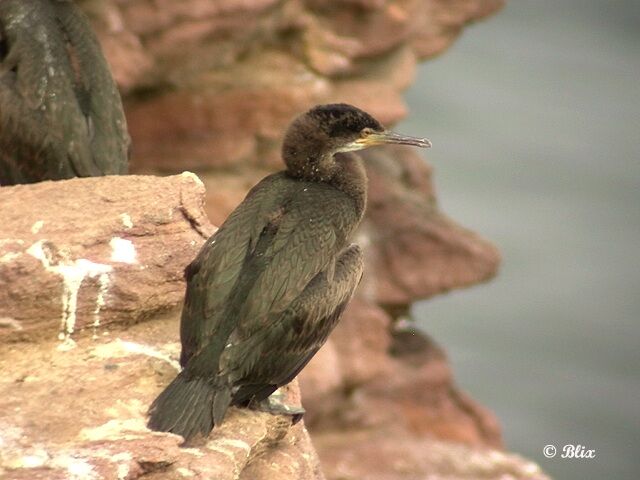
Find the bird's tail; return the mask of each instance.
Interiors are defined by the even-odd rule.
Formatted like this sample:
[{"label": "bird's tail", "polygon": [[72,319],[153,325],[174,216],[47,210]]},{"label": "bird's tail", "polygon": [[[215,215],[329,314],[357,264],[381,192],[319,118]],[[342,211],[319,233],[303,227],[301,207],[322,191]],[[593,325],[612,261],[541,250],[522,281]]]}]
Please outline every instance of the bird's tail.
[{"label": "bird's tail", "polygon": [[200,434],[204,437],[208,436],[215,424],[219,424],[223,419],[230,402],[231,393],[229,388],[225,386],[221,387],[213,384],[205,379],[197,377],[188,378],[183,370],[154,401],[150,407],[148,427],[153,430],[171,432],[183,436],[186,441]]}]

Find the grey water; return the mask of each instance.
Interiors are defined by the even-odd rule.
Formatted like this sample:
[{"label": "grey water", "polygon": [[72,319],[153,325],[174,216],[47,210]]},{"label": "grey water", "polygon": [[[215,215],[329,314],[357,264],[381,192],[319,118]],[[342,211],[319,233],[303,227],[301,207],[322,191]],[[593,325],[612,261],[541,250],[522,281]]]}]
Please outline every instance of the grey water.
[{"label": "grey water", "polygon": [[[533,459],[555,479],[640,479],[640,2],[632,0],[511,0],[502,12],[465,30],[460,40],[444,56],[421,65],[416,82],[405,97],[412,113],[400,130],[429,137],[435,146],[425,155],[435,168],[435,181],[441,208],[456,220],[495,242],[504,256],[499,276],[490,283],[418,303],[412,313],[418,324],[448,350],[459,386],[499,416],[507,448]],[[580,445],[595,451],[595,459],[560,458],[564,445]],[[552,459],[543,455],[545,445],[554,445],[559,453]]]}]

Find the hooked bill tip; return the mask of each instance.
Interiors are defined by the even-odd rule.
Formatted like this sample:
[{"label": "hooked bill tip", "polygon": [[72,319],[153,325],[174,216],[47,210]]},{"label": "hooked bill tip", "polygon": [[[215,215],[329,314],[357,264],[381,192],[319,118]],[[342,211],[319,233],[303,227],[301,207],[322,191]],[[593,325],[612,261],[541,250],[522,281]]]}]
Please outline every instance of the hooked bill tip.
[{"label": "hooked bill tip", "polygon": [[429,139],[423,138],[421,139],[423,144],[419,145],[424,148],[430,148],[432,147],[432,143]]}]

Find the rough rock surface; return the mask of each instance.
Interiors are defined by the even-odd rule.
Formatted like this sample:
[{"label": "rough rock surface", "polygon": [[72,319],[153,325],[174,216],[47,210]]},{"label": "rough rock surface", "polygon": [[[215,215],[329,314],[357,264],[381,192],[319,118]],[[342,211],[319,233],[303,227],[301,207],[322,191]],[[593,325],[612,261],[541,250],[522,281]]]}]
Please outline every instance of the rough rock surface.
[{"label": "rough rock surface", "polygon": [[307,423],[314,432],[320,434],[330,431],[358,431],[364,428],[379,430],[390,429],[394,432],[404,431],[407,436],[435,436],[439,438],[468,444],[501,447],[500,430],[496,418],[458,389],[444,352],[430,339],[402,322],[393,328],[391,318],[378,307],[356,300],[349,308],[335,333],[300,376],[304,402],[308,410]]},{"label": "rough rock surface", "polygon": [[418,60],[439,54],[451,44],[466,24],[491,14],[502,6],[504,0],[344,0],[333,2],[310,0],[224,0],[184,0],[179,2],[138,0],[81,0],[80,4],[92,19],[116,79],[125,93],[125,107],[135,150],[134,167],[175,171],[177,158],[182,169],[237,168],[239,164],[270,167],[278,165],[278,147],[282,130],[294,115],[317,103],[343,101],[360,106],[386,124],[394,123],[408,113],[400,93],[412,82],[414,68]]},{"label": "rough rock surface", "polygon": [[473,448],[463,444],[429,438],[414,436],[407,436],[404,431],[384,430],[369,430],[365,430],[313,435],[314,444],[322,454],[321,459],[323,467],[328,478],[344,480],[426,480],[483,480],[487,479],[512,480],[550,480],[536,464],[516,455],[489,448]]},{"label": "rough rock surface", "polygon": [[[200,451],[180,449],[176,436],[152,433],[144,428],[144,413],[149,403],[174,374],[179,346],[166,340],[177,338],[178,312],[121,330],[123,324],[132,324],[148,313],[167,309],[182,297],[125,295],[145,280],[118,270],[119,263],[157,269],[151,287],[164,288],[157,278],[168,278],[175,283],[170,291],[184,289],[180,273],[213,228],[202,214],[202,186],[192,174],[166,178],[122,177],[74,180],[0,189],[0,193],[33,205],[40,201],[38,213],[47,212],[41,221],[19,213],[20,202],[13,203],[4,228],[22,241],[7,245],[32,245],[2,254],[6,288],[25,294],[6,296],[3,306],[16,316],[32,308],[35,292],[50,292],[41,296],[51,301],[64,285],[57,276],[67,268],[51,273],[51,266],[75,268],[80,260],[113,267],[118,287],[100,303],[90,301],[83,314],[78,304],[75,341],[66,327],[67,341],[11,344],[0,347],[0,390],[1,472],[8,478],[136,478],[140,476],[253,479],[322,478],[315,453],[304,428],[269,415],[237,410]],[[380,478],[407,478],[408,473],[428,472],[453,478],[469,478],[481,463],[489,478],[499,478],[505,473],[533,471],[530,464],[486,448],[500,446],[498,426],[492,416],[455,388],[446,359],[438,348],[415,332],[398,331],[397,319],[375,302],[377,292],[365,283],[358,298],[351,305],[336,332],[302,375],[309,420],[316,430],[321,455],[328,463],[329,478],[360,478],[362,458],[391,458],[397,445],[412,444],[435,448],[433,456],[423,457],[418,446],[399,468],[397,462],[379,470]],[[65,240],[59,254],[32,259],[35,245],[43,245],[38,235]],[[60,317],[54,314],[33,325],[27,322],[23,328],[36,328],[53,339]],[[119,253],[109,239],[116,237],[126,240],[125,231],[136,241],[136,265],[129,249]],[[466,448],[473,452],[469,465],[461,459],[453,470],[448,459]],[[85,195],[89,209],[70,210],[69,201]],[[363,435],[374,438],[384,434],[386,441],[353,445]],[[10,330],[22,326],[14,317],[4,317]],[[148,209],[149,216],[130,215],[133,207]],[[69,302],[61,309],[62,299],[51,310],[69,314]],[[16,289],[27,271],[30,288]],[[95,305],[100,305],[100,326],[95,328]],[[443,440],[461,442],[475,447],[441,444]],[[180,257],[166,257],[170,238],[176,242],[169,250]],[[38,267],[28,271],[20,261],[31,262]],[[150,197],[146,202],[130,192],[134,191]],[[457,239],[459,228],[448,232]],[[52,408],[42,408],[53,397]],[[88,255],[91,247],[101,254]],[[131,308],[115,308],[123,302]],[[133,235],[135,225],[144,226]],[[177,217],[177,225],[166,222]]]},{"label": "rough rock surface", "polygon": [[[400,93],[411,83],[416,61],[439,54],[448,47],[466,24],[498,10],[503,0],[340,0],[332,3],[313,0],[184,0],[78,0],[93,21],[123,95],[133,143],[133,171],[141,172],[197,171],[206,188],[206,213],[218,225],[261,177],[280,167],[279,146],[284,127],[293,116],[316,102],[343,101],[359,105],[390,126],[408,114]],[[300,377],[308,421],[328,479],[460,479],[545,478],[534,465],[500,451],[500,432],[494,416],[457,389],[444,354],[433,341],[403,326],[402,319],[413,301],[489,279],[497,270],[500,255],[489,242],[456,224],[437,208],[428,166],[414,152],[400,147],[367,151],[370,194],[367,216],[355,241],[366,247],[367,269],[359,293],[334,334]],[[177,448],[178,437],[148,433],[141,424],[147,403],[169,379],[166,362],[131,350],[136,342],[148,345],[165,354],[176,355],[176,346],[165,343],[178,337],[176,314],[116,332],[117,321],[130,323],[176,304],[183,294],[182,271],[211,227],[204,221],[176,214],[178,225],[162,223],[168,216],[160,201],[147,202],[141,197],[131,196],[126,207],[159,213],[144,218],[151,226],[140,238],[122,237],[124,222],[97,209],[111,227],[87,232],[99,242],[82,241],[78,251],[60,253],[55,265],[63,267],[79,259],[110,265],[112,236],[133,240],[139,258],[147,254],[155,273],[147,277],[133,275],[134,265],[120,262],[111,266],[128,280],[110,291],[109,303],[122,302],[121,315],[96,301],[100,292],[100,275],[84,277],[79,296],[76,326],[92,327],[98,305],[102,327],[96,340],[77,334],[78,347],[59,353],[52,342],[0,347],[1,367],[14,363],[21,368],[1,370],[0,425],[4,471],[16,478],[85,478],[83,469],[92,468],[98,478],[184,478],[217,478],[215,462],[230,466],[235,478],[322,478],[304,427],[277,426],[272,419],[235,410],[230,420],[232,431],[198,453]],[[48,323],[56,331],[63,315],[61,281],[25,251],[32,245],[0,244],[0,278],[33,272],[49,293],[39,296],[30,288],[0,303],[14,310],[2,320],[8,332],[33,323],[15,311],[51,308]],[[49,398],[49,388],[58,393],[52,411],[17,409],[25,398]],[[45,238],[27,232],[48,232],[36,223],[44,218],[29,217],[19,228],[30,242]],[[149,281],[160,295],[130,294]],[[53,188],[42,199],[44,207],[61,201]],[[183,236],[164,250],[156,242],[174,234]],[[111,377],[114,389],[98,392],[96,371],[101,383]],[[44,430],[36,426],[35,414],[49,416]],[[53,385],[36,372],[51,368]],[[174,212],[180,195],[165,196]],[[13,470],[18,461],[34,468]],[[272,448],[274,435],[285,439]],[[81,431],[98,432],[85,439]],[[250,446],[238,448],[238,438]],[[2,270],[7,259],[14,267]]]},{"label": "rough rock surface", "polygon": [[415,300],[428,298],[436,294],[488,280],[495,275],[500,259],[497,249],[489,242],[477,234],[462,227],[450,219],[438,208],[431,179],[431,170],[415,150],[405,147],[387,147],[363,151],[369,179],[369,194],[366,221],[361,230],[365,245],[369,273],[364,288],[370,299],[387,308],[402,310]]},{"label": "rough rock surface", "polygon": [[204,186],[195,175],[187,172],[181,175],[163,178],[138,176],[117,176],[68,180],[0,188],[0,334],[15,337],[49,336],[56,331],[68,339],[74,330],[91,326],[96,330],[112,322],[130,323],[175,306],[182,301],[184,293],[183,269],[195,256],[204,240],[214,231],[204,212]]},{"label": "rough rock surface", "polygon": [[[152,432],[145,427],[146,410],[152,400],[176,373],[179,344],[166,342],[177,337],[177,312],[173,311],[161,319],[136,325],[126,330],[111,324],[94,340],[86,335],[78,337],[75,349],[60,351],[56,342],[0,344],[0,477],[9,480],[27,479],[116,480],[150,479],[283,480],[323,480],[318,460],[302,421],[292,428],[290,418],[232,408],[225,421],[206,442],[196,442],[188,448],[181,447],[182,438],[172,434]],[[299,403],[298,386],[294,383],[287,388],[288,402]]]},{"label": "rough rock surface", "polygon": [[[202,178],[207,190],[206,212],[214,224],[220,224],[253,184],[273,170],[282,168],[279,153],[282,132],[292,117],[315,103],[338,101],[356,104],[390,126],[408,113],[400,93],[411,84],[416,61],[439,54],[451,44],[466,24],[499,10],[502,0],[343,0],[335,3],[306,0],[205,1],[189,0],[180,3],[125,0],[106,2],[84,0],[82,4],[92,17],[125,96],[125,105],[134,145],[133,170],[159,172],[193,169]],[[422,347],[408,358],[399,353],[397,325],[414,301],[486,280],[495,275],[500,259],[496,248],[478,235],[456,224],[438,209],[431,181],[431,170],[414,151],[400,146],[366,151],[370,188],[367,216],[355,240],[365,248],[367,268],[357,298],[330,339],[300,377],[308,421],[318,439],[342,438],[340,468],[356,472],[359,459],[385,454],[375,448],[357,451],[349,442],[364,429],[380,430],[390,439],[380,445],[428,442],[436,438],[472,445],[472,449],[501,446],[499,427],[493,416],[456,388],[445,356],[435,344],[414,331],[411,339]],[[327,462],[329,478],[340,478],[331,441],[320,441],[319,453]],[[416,472],[433,473],[416,454],[408,461]],[[509,469],[489,471],[485,478],[498,478]],[[391,469],[387,478],[412,478]],[[465,478],[461,470],[449,470],[450,478]]]}]

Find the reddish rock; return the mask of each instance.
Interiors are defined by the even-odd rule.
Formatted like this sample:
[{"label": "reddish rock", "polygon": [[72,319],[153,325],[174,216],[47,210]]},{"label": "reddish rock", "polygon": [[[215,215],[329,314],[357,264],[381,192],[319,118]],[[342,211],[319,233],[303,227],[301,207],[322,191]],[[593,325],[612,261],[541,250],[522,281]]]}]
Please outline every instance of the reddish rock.
[{"label": "reddish rock", "polygon": [[[126,93],[124,100],[134,145],[133,168],[142,170],[180,171],[186,169],[228,168],[243,163],[273,168],[283,129],[292,117],[314,104],[335,101],[351,102],[370,112],[387,124],[395,123],[408,113],[400,92],[409,85],[417,58],[435,55],[448,47],[466,24],[501,8],[502,0],[458,0],[454,2],[407,0],[350,0],[338,2],[257,0],[213,2],[208,0],[161,1],[152,4],[145,0],[122,0],[114,3],[85,0],[80,3],[92,18],[117,80]],[[388,63],[396,55],[402,56],[402,63]]]},{"label": "reddish rock", "polygon": [[332,30],[334,35],[352,39],[354,46],[350,52],[353,59],[377,57],[386,53],[400,45],[407,43],[415,34],[416,26],[413,15],[420,14],[425,7],[424,2],[417,0],[406,0],[387,2],[381,2],[377,0],[356,1],[348,0],[339,2],[331,2],[313,1],[309,2],[317,13],[324,28]]},{"label": "reddish rock", "polygon": [[93,22],[95,30],[100,33],[100,41],[103,51],[108,54],[108,59],[112,73],[121,91],[127,91],[145,84],[149,81],[149,75],[153,70],[155,63],[154,59],[144,47],[139,36],[125,27],[125,20],[122,13],[122,9],[115,3],[111,1],[80,0],[79,3]]},{"label": "reddish rock", "polygon": [[201,178],[206,188],[206,211],[208,216],[215,225],[221,225],[222,223],[233,210],[244,198],[249,190],[270,172],[259,170],[246,169],[239,173],[233,173],[221,172],[214,175],[206,174],[202,175]]},{"label": "reddish rock", "polygon": [[340,425],[340,419],[343,414],[349,414],[349,408],[345,409],[345,400],[350,394],[363,385],[377,378],[386,378],[391,372],[392,367],[389,361],[388,350],[390,343],[389,330],[392,320],[382,309],[359,298],[355,298],[348,306],[340,322],[326,343],[299,376],[303,394],[307,423],[318,428]]},{"label": "reddish rock", "polygon": [[364,151],[369,179],[369,197],[367,211],[368,227],[366,231],[369,246],[366,257],[369,271],[376,272],[372,279],[375,300],[383,305],[402,309],[417,299],[424,299],[439,293],[487,280],[495,275],[500,259],[499,252],[492,244],[476,234],[458,225],[438,209],[430,177],[430,169],[415,151],[402,147],[387,147]]},{"label": "reddish rock", "polygon": [[479,446],[501,447],[500,427],[494,415],[460,391],[455,384],[449,363],[443,351],[421,332],[411,329],[398,330],[391,326],[392,319],[378,307],[356,300],[352,304],[328,342],[300,375],[304,401],[309,414],[305,417],[313,432],[360,430],[364,428],[389,429],[404,436],[434,436],[441,439]]},{"label": "reddish rock", "polygon": [[195,256],[203,242],[215,230],[204,214],[204,186],[194,174],[187,173],[171,177],[116,176],[76,179],[0,188],[0,216],[3,220],[0,249],[0,336],[22,337],[43,336],[59,331],[64,338],[75,330],[92,327],[96,331],[111,323],[130,324],[181,303],[184,293],[183,269]]},{"label": "reddish rock", "polygon": [[373,425],[385,425],[403,429],[412,436],[434,436],[441,439],[479,446],[487,446],[498,448],[502,446],[499,424],[492,413],[480,406],[455,386],[452,372],[446,356],[440,347],[419,331],[411,328],[393,331],[393,342],[390,352],[392,356],[390,374],[375,379],[362,387],[356,402],[361,415],[358,420],[360,426]]},{"label": "reddish rock", "polygon": [[494,13],[504,5],[504,0],[485,0],[481,1],[473,0],[435,0],[423,3],[423,9],[411,13],[416,26],[415,35],[411,42],[419,58],[428,58],[441,54],[460,34],[464,26],[469,23],[483,18]]},{"label": "reddish rock", "polygon": [[[174,312],[166,318],[137,325],[125,331],[112,327],[96,339],[80,336],[74,349],[60,352],[55,341],[0,345],[0,476],[4,479],[117,479],[158,478],[166,479],[199,478],[214,478],[218,480],[323,480],[317,457],[302,421],[293,427],[289,417],[232,408],[221,426],[216,428],[208,440],[196,442],[189,448],[181,448],[182,438],[176,435],[149,431],[146,427],[146,410],[151,401],[176,374],[178,346],[175,342],[178,312]],[[294,381],[285,391],[291,404],[299,404],[298,388]]]},{"label": "reddish rock", "polygon": [[[501,0],[341,0],[336,2],[255,0],[115,1],[80,0],[94,22],[123,92],[133,141],[134,170],[172,172],[197,168],[206,186],[207,214],[218,225],[261,177],[282,166],[279,153],[281,135],[291,118],[315,103],[335,101],[354,102],[390,126],[408,113],[400,92],[411,83],[417,59],[433,56],[447,48],[466,24],[500,9]],[[301,375],[307,416],[329,479],[399,479],[546,478],[533,464],[494,449],[501,445],[496,419],[457,388],[441,348],[416,332],[396,330],[398,319],[415,300],[489,279],[496,271],[500,255],[489,242],[456,224],[437,209],[429,168],[416,154],[402,147],[366,151],[371,188],[367,216],[355,240],[366,248],[367,268],[358,294],[334,334]],[[175,371],[166,368],[166,356],[176,355],[177,323],[175,310],[169,319],[157,319],[99,339],[93,345],[81,334],[78,347],[66,353],[55,351],[53,343],[7,347],[0,360],[18,365],[0,384],[0,417],[3,446],[0,463],[11,478],[68,478],[72,469],[91,469],[104,478],[147,476],[157,478],[203,477],[253,479],[322,477],[305,429],[252,413],[234,409],[228,422],[199,453],[179,448],[177,436],[149,433],[143,426],[144,408]],[[147,191],[141,182],[142,195],[123,198],[127,206],[152,213],[133,220],[149,227],[132,239],[152,274],[132,273],[132,265],[114,265],[116,286],[100,310],[101,333],[178,303],[183,293],[181,271],[197,250],[207,232],[190,230],[193,225],[210,225],[198,215],[176,216],[166,224],[168,210],[181,211],[175,185]],[[6,304],[0,287],[0,304],[12,311],[2,319],[7,330],[50,325],[55,330],[60,317],[27,320],[46,309],[60,311],[61,280],[25,252],[31,244],[0,243],[0,280],[11,278],[12,295]],[[110,237],[122,234],[122,224],[98,203],[87,203],[91,227],[59,224],[59,234],[73,239],[95,237],[96,244],[83,240],[68,253],[65,248],[47,249],[50,265],[64,266],[81,258],[108,265]],[[92,325],[100,287],[100,275],[89,276],[81,284],[76,327]],[[61,200],[54,188],[45,186],[36,202],[38,215]],[[28,234],[39,217],[28,216],[20,229],[29,243],[46,237]],[[40,288],[15,288],[13,280],[28,273]],[[43,412],[41,399],[53,391],[60,397],[54,408]],[[135,342],[156,348],[132,351]],[[110,226],[93,228],[98,217]],[[133,343],[109,341],[117,335]],[[52,370],[50,381],[38,372]],[[120,188],[131,196],[130,185]]]},{"label": "reddish rock", "polygon": [[314,442],[319,450],[321,459],[328,479],[351,480],[426,480],[550,480],[537,465],[519,456],[488,448],[476,448],[432,438],[413,437],[391,429],[366,429],[358,431],[313,434]]}]

